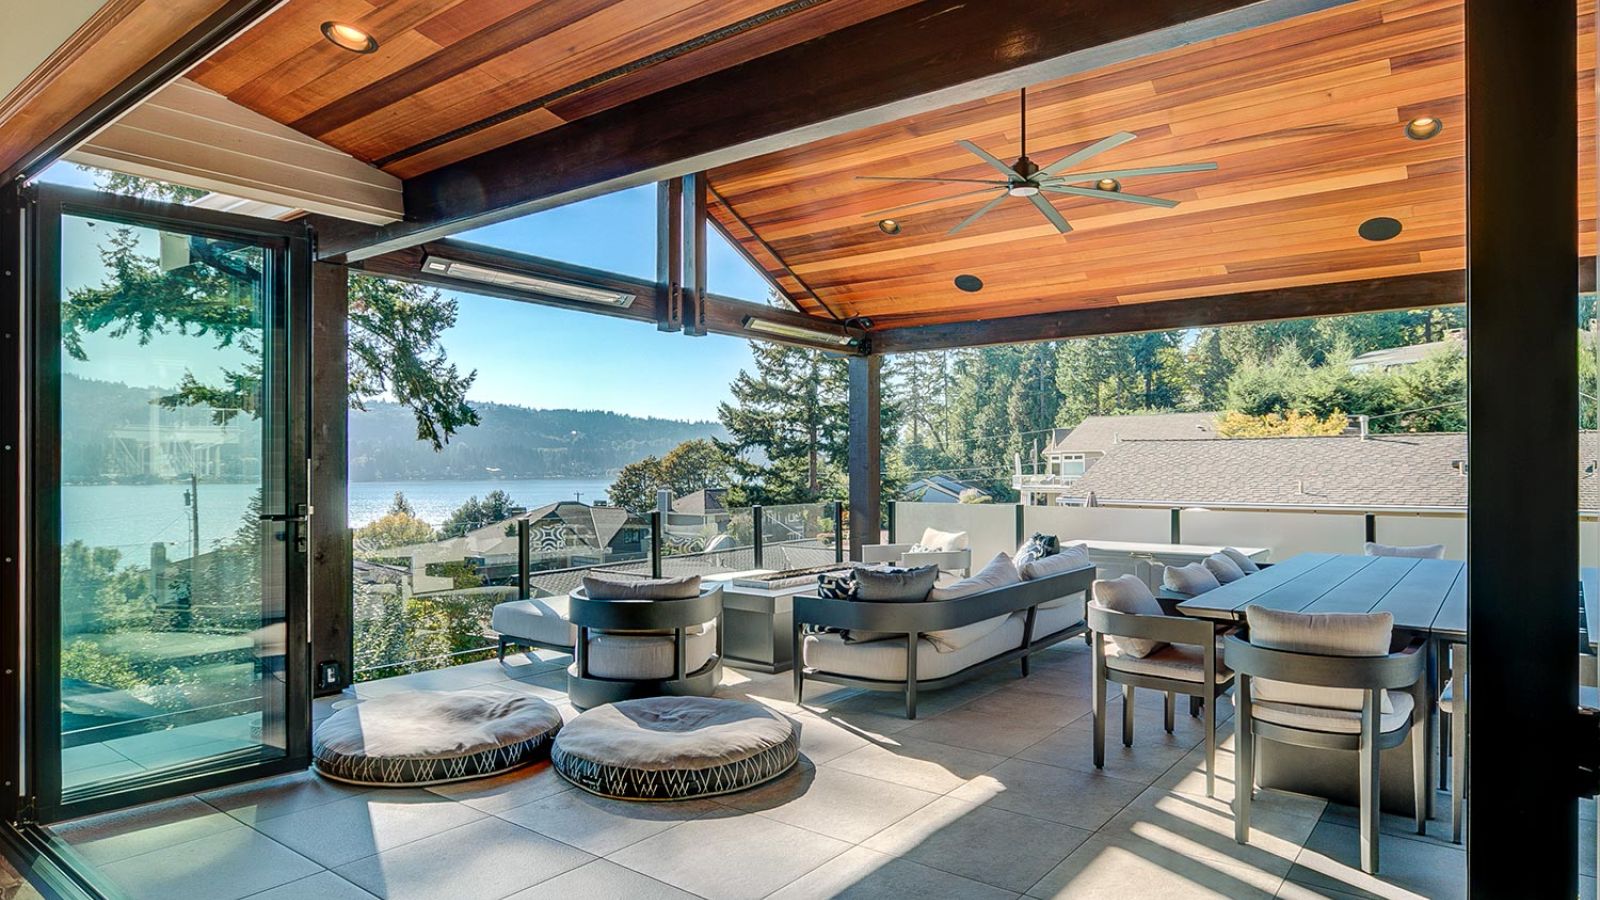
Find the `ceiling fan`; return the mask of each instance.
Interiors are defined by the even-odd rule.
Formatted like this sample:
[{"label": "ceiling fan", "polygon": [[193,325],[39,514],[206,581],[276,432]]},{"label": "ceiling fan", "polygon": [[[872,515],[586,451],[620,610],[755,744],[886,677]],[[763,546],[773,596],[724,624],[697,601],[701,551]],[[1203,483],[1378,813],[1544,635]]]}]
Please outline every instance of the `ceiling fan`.
[{"label": "ceiling fan", "polygon": [[1216,170],[1216,162],[1189,163],[1074,172],[1065,171],[1091,158],[1135,139],[1136,135],[1128,132],[1115,133],[1041,168],[1026,155],[1026,89],[1020,92],[1021,143],[1020,156],[1014,164],[1008,165],[970,141],[962,140],[955,142],[1003,175],[1002,179],[873,176],[869,175],[856,176],[858,180],[963,184],[980,184],[984,187],[942,197],[910,203],[866,214],[865,218],[880,218],[889,213],[966,196],[994,193],[994,197],[947,232],[953,235],[975,222],[1010,197],[1026,198],[1062,234],[1071,232],[1071,226],[1046,198],[1046,193],[1098,198],[1168,208],[1178,205],[1176,200],[1128,193],[1121,191],[1121,179],[1142,176]]}]

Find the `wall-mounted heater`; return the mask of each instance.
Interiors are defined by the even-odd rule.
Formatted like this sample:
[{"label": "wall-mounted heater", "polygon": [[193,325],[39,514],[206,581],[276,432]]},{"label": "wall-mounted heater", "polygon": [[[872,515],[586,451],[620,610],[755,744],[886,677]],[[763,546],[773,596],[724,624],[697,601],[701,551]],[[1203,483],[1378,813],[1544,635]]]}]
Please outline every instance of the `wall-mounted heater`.
[{"label": "wall-mounted heater", "polygon": [[850,335],[805,327],[805,326],[746,316],[743,321],[744,328],[750,331],[809,341],[815,343],[834,344],[842,346],[850,346],[856,344],[856,338]]},{"label": "wall-mounted heater", "polygon": [[637,299],[633,293],[611,289],[568,283],[547,278],[474,264],[427,254],[421,267],[427,272],[492,285],[515,288],[555,299],[567,300],[623,308],[629,307]]}]

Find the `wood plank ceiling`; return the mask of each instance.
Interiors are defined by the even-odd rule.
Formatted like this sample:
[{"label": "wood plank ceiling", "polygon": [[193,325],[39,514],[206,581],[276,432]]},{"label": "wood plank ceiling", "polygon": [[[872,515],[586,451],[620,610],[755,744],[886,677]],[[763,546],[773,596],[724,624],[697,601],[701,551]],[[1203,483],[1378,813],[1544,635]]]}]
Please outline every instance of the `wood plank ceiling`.
[{"label": "wood plank ceiling", "polygon": [[[946,233],[988,198],[964,196],[895,214],[903,230],[893,237],[879,231],[873,211],[961,193],[972,186],[857,182],[856,174],[992,179],[996,174],[953,142],[967,138],[1009,162],[1017,156],[1019,134],[1015,93],[947,108],[712,170],[713,215],[804,311],[817,316],[869,316],[877,328],[992,318],[1461,269],[1464,265],[1463,9],[1460,0],[1360,0],[1345,6],[1030,88],[1028,154],[1041,166],[1120,129],[1138,136],[1077,170],[1215,160],[1217,171],[1124,179],[1124,190],[1181,200],[1175,210],[1058,195],[1050,199],[1075,229],[1063,237],[1025,200],[1014,198],[953,237]],[[1581,0],[1579,64],[1581,247],[1593,254],[1595,161],[1594,0]],[[1376,215],[1400,219],[1402,234],[1381,244],[1360,239],[1357,225]],[[1408,140],[1402,125],[1418,115],[1442,117],[1445,129],[1430,141]],[[963,272],[982,278],[980,293],[960,292],[952,279]]]},{"label": "wood plank ceiling", "polygon": [[[913,0],[291,0],[191,73],[193,79],[244,106],[405,179],[910,4]],[[360,55],[331,45],[319,31],[325,20],[354,24],[379,40],[378,52]]]}]

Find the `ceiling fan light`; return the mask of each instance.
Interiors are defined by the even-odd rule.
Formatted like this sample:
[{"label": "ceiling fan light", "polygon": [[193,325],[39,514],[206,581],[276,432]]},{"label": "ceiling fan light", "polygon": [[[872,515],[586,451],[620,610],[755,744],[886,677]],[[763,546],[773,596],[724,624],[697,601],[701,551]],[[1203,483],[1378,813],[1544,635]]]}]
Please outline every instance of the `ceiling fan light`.
[{"label": "ceiling fan light", "polygon": [[1114,178],[1102,178],[1095,183],[1095,187],[1099,190],[1109,192],[1119,192],[1121,188],[1120,182]]},{"label": "ceiling fan light", "polygon": [[1038,185],[1031,182],[1013,183],[1007,190],[1010,195],[1016,197],[1030,197],[1040,193],[1040,189]]}]

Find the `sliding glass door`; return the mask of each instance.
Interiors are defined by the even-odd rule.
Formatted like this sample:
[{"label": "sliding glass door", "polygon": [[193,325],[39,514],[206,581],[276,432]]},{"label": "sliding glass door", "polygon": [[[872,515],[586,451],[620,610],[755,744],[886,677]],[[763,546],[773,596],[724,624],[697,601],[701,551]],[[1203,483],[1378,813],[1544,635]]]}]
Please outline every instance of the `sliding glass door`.
[{"label": "sliding glass door", "polygon": [[87,192],[41,187],[34,217],[33,396],[31,435],[32,589],[29,600],[30,788],[40,821],[137,802],[304,763],[309,716],[304,553],[306,501],[304,351],[308,253],[302,228]]}]

